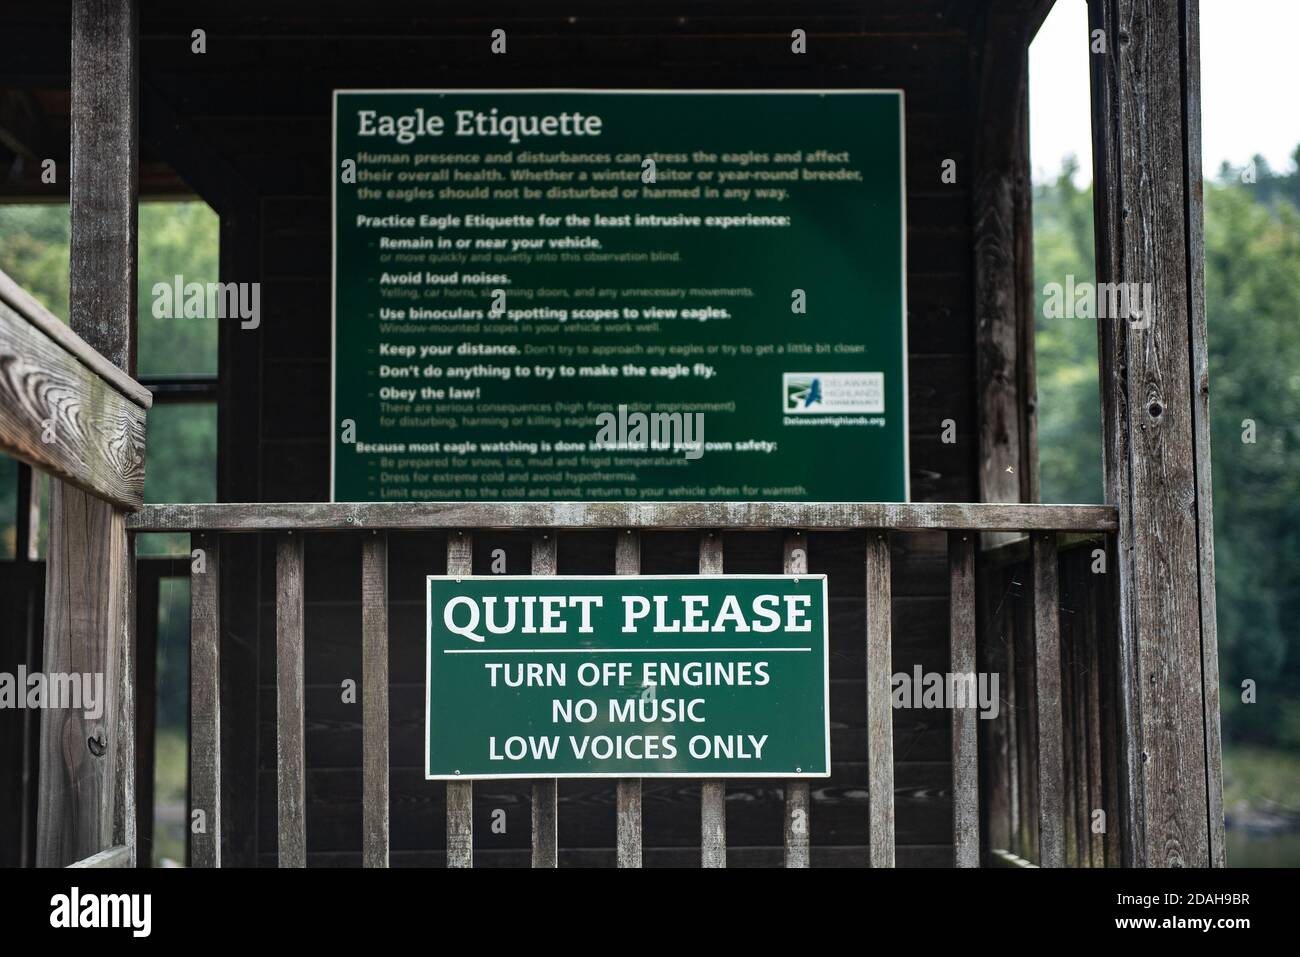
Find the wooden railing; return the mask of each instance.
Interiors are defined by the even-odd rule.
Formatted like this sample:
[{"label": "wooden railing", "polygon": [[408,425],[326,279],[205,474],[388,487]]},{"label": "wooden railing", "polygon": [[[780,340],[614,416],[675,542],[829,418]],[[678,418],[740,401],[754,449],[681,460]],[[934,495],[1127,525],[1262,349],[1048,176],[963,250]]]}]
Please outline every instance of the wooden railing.
[{"label": "wooden railing", "polygon": [[[604,529],[616,537],[614,574],[639,572],[641,531],[697,530],[701,574],[724,570],[721,532],[783,530],[785,571],[805,571],[808,531],[861,532],[867,597],[865,632],[869,810],[865,822],[872,867],[894,865],[894,801],[891,687],[891,533],[941,529],[949,534],[951,672],[973,673],[978,669],[976,569],[980,533],[1028,532],[1035,614],[1033,624],[1040,862],[1063,865],[1065,824],[1061,796],[1064,786],[1060,669],[1041,665],[1060,661],[1057,580],[1057,533],[1066,531],[1108,536],[1116,530],[1116,510],[1106,506],[962,504],[642,503],[451,504],[371,503],[367,504],[236,504],[147,506],[128,520],[132,532],[189,532],[204,556],[205,573],[192,576],[191,685],[191,810],[206,814],[207,829],[191,836],[191,861],[196,867],[221,865],[220,665],[220,533],[276,532],[276,719],[278,855],[280,866],[305,866],[307,854],[304,736],[304,534],[313,531],[369,530],[362,549],[363,861],[368,866],[387,866],[389,854],[387,530],[437,530],[446,534],[446,573],[469,574],[476,530],[532,530],[532,574],[556,574],[558,531]],[[959,867],[980,865],[981,792],[977,719],[972,709],[952,709],[952,739],[954,860]],[[446,783],[446,863],[453,867],[473,866],[472,781]],[[642,865],[641,781],[629,779],[617,782],[616,846],[618,866]],[[727,864],[725,780],[702,784],[700,828],[701,860],[705,867]],[[535,866],[557,866],[557,789],[555,780],[537,781],[532,792],[532,861]],[[785,785],[785,863],[792,868],[810,866],[809,784],[798,780]]]}]

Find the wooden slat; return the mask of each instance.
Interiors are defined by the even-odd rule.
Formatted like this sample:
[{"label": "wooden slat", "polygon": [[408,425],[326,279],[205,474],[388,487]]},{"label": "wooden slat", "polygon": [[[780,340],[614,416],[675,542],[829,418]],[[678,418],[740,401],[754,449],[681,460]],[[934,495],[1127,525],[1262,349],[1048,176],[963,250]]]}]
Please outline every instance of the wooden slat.
[{"label": "wooden slat", "polygon": [[856,529],[1018,531],[1114,531],[1117,519],[1113,506],[968,503],[784,503],[745,502],[651,503],[606,502],[540,503],[401,503],[226,503],[147,506],[130,518],[129,527],[135,531],[266,531],[290,528],[323,529],[387,528],[391,529],[472,528],[512,530],[523,527],[682,530]]},{"label": "wooden slat", "polygon": [[893,867],[895,863],[895,840],[893,741],[891,618],[892,589],[889,538],[885,531],[868,532],[865,555],[865,568],[867,607],[866,636],[866,669],[869,784],[869,827],[870,863],[872,867]]},{"label": "wooden slat", "polygon": [[[807,781],[791,780],[785,786],[784,842],[785,852],[785,863],[787,868],[806,868],[810,866],[810,789]],[[786,534],[783,545],[783,570],[786,574],[801,575],[809,573],[807,535],[801,531],[791,531]]]},{"label": "wooden slat", "polygon": [[[701,861],[704,868],[726,868],[726,791],[725,782],[720,780],[705,780],[701,786]],[[722,537],[717,531],[707,531],[700,537],[699,574],[722,574],[724,569]]]},{"label": "wooden slat", "polygon": [[367,867],[389,867],[389,726],[388,641],[388,609],[387,605],[388,567],[387,535],[382,532],[371,532],[362,542],[362,642],[363,864]]},{"label": "wooden slat", "polygon": [[[954,862],[957,867],[978,867],[980,851],[979,816],[979,776],[977,742],[978,710],[976,701],[951,708]],[[949,533],[950,609],[950,672],[959,679],[968,675],[977,682],[975,589],[974,574],[974,533],[955,533]]]},{"label": "wooden slat", "polygon": [[306,867],[304,717],[304,552],[303,535],[286,531],[277,543],[276,610],[277,686],[277,767],[278,859],[280,867]]},{"label": "wooden slat", "polygon": [[[190,867],[221,867],[220,614],[220,566],[218,536],[196,532],[191,538],[192,570],[190,580],[191,625],[190,632],[190,817]],[[204,831],[196,832],[193,827],[193,813],[196,809],[203,813]]]},{"label": "wooden slat", "polygon": [[[532,867],[537,868],[554,868],[558,866],[558,783],[555,778],[534,782],[532,789]],[[557,573],[557,541],[553,533],[543,531],[535,534],[532,543],[531,572],[534,576],[551,576]]]},{"label": "wooden slat", "polygon": [[88,857],[68,865],[67,868],[127,868],[132,866],[131,853],[130,848],[124,845],[118,845],[106,849]]},{"label": "wooden slat", "polygon": [[[449,868],[467,868],[473,866],[473,781],[448,781],[446,787],[446,863]],[[447,575],[472,575],[472,534],[467,531],[453,531],[448,534],[447,547]]]},{"label": "wooden slat", "polygon": [[116,505],[136,509],[143,503],[146,411],[122,395],[37,329],[0,301],[0,450]]},{"label": "wooden slat", "polygon": [[1039,830],[1039,862],[1041,867],[1062,867],[1065,863],[1063,740],[1061,695],[1061,664],[1058,604],[1058,556],[1054,537],[1049,534],[1035,535],[1031,544],[1034,610],[1035,694],[1037,705]]},{"label": "wooden slat", "polygon": [[[616,829],[617,863],[619,867],[640,868],[642,864],[642,789],[640,778],[618,779],[616,798]],[[621,575],[634,575],[640,573],[640,533],[630,529],[618,531],[615,550],[615,573]]]}]

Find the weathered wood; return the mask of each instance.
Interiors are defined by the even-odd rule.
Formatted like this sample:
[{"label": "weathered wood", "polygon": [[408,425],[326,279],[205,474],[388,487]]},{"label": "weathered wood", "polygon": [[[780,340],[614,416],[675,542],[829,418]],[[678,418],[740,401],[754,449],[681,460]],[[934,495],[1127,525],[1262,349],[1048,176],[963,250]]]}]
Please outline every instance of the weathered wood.
[{"label": "weathered wood", "polygon": [[[980,860],[978,733],[978,698],[968,701],[954,702],[951,709],[954,861],[957,867],[979,867]],[[975,533],[949,533],[950,609],[949,633],[950,673],[963,681],[969,675],[971,693],[977,689],[975,584],[974,567]]]},{"label": "weathered wood", "polygon": [[1196,511],[1199,563],[1199,590],[1206,781],[1208,813],[1208,860],[1211,866],[1227,867],[1224,837],[1219,671],[1218,662],[1210,436],[1208,340],[1204,280],[1204,197],[1201,136],[1199,0],[1187,0],[1184,5],[1183,58],[1183,113],[1187,125],[1183,159],[1187,173],[1186,216],[1192,391],[1193,444],[1195,453]]},{"label": "weathered wood", "polygon": [[[192,570],[190,580],[191,623],[190,636],[190,785],[189,793],[190,863],[191,867],[221,867],[221,756],[220,687],[220,561],[218,537],[214,534],[196,533],[191,536]],[[201,812],[202,829],[196,829],[193,818],[196,811]]]},{"label": "weathered wood", "polygon": [[521,527],[681,530],[692,529],[760,530],[794,528],[806,529],[972,530],[981,531],[1114,531],[1117,516],[1113,506],[973,503],[779,503],[748,502],[656,503],[601,502],[541,503],[402,503],[226,503],[147,506],[130,518],[129,528],[139,532],[211,530],[252,532],[295,529],[517,529]]},{"label": "weathered wood", "polygon": [[997,848],[990,851],[990,861],[993,866],[998,867],[1029,869],[1037,869],[1038,865],[1005,849]]},{"label": "weathered wood", "polygon": [[116,845],[68,865],[67,868],[128,868],[132,866],[132,857],[130,848],[124,845]]},{"label": "weathered wood", "polygon": [[[787,868],[806,868],[810,866],[810,789],[807,781],[790,780],[785,784],[785,808],[783,832],[784,836],[785,864]],[[792,531],[786,534],[783,544],[783,572],[792,575],[801,575],[809,573],[807,535],[801,531]]]},{"label": "weathered wood", "polygon": [[388,615],[388,554],[386,533],[373,531],[364,538],[362,546],[362,719],[363,783],[362,824],[364,866],[381,868],[389,866],[389,754]]},{"label": "weathered wood", "polygon": [[1061,663],[1058,602],[1058,556],[1054,538],[1049,534],[1038,534],[1032,540],[1032,556],[1035,674],[1035,695],[1037,706],[1039,864],[1043,867],[1062,867],[1065,863],[1063,740],[1061,692]]},{"label": "weathered wood", "polygon": [[889,540],[886,531],[868,532],[865,555],[865,570],[867,605],[866,636],[866,669],[869,784],[869,825],[870,863],[872,867],[894,867],[895,861],[894,768],[893,737],[891,619],[892,590]]},{"label": "weathered wood", "polygon": [[287,531],[278,539],[276,586],[277,738],[278,858],[280,867],[304,867],[306,844],[306,804],[304,730],[304,547],[302,534]]},{"label": "weathered wood", "polygon": [[[446,863],[448,868],[467,868],[473,866],[473,781],[448,781],[446,785]],[[447,575],[472,575],[472,534],[466,531],[453,531],[448,534],[447,547]]]},{"label": "weathered wood", "polygon": [[[558,782],[555,778],[534,782],[532,790],[532,867],[537,868],[554,868],[558,866]],[[540,530],[535,534],[532,545],[531,572],[534,576],[544,576],[555,575],[557,571],[557,544],[555,534]]]},{"label": "weathered wood", "polygon": [[978,31],[979,67],[972,203],[977,360],[979,483],[981,500],[988,502],[1032,501],[1036,460],[1028,456],[1035,449],[1033,404],[1030,400],[1033,314],[1031,220],[1029,216],[1028,71],[1028,41],[1031,25],[1019,0],[984,4],[984,14]]},{"label": "weathered wood", "polygon": [[0,302],[0,450],[123,508],[137,508],[143,503],[145,431],[145,410],[121,394],[4,303]]},{"label": "weathered wood", "polygon": [[[133,671],[131,635],[134,627],[133,565],[122,512],[78,489],[53,480],[50,499],[50,542],[46,576],[43,666],[47,672],[102,675],[101,716],[91,719],[80,709],[47,709],[41,713],[41,754],[39,783],[37,865],[59,868],[94,853],[111,843],[126,843],[134,849],[134,704],[131,696]],[[129,828],[122,814],[130,814]]]},{"label": "weathered wood", "polygon": [[[701,783],[701,865],[706,868],[725,868],[727,863],[726,814],[726,786],[723,780],[707,780]],[[699,574],[722,574],[724,569],[723,544],[720,533],[706,530],[700,538]]]},{"label": "weathered wood", "polygon": [[1207,406],[1199,154],[1199,65],[1195,52],[1199,14],[1197,0],[1108,0],[1089,4],[1091,29],[1102,31],[1108,53],[1091,57],[1097,277],[1101,282],[1150,284],[1150,306],[1139,324],[1120,318],[1098,322],[1107,501],[1118,506],[1120,716],[1126,749],[1121,792],[1126,832],[1132,835],[1130,864],[1141,866],[1205,866],[1221,863],[1221,778],[1218,764],[1216,639],[1214,630]]},{"label": "weathered wood", "polygon": [[[639,868],[642,864],[642,790],[640,778],[617,780],[616,807],[616,824],[617,866]],[[640,572],[641,559],[640,550],[641,546],[640,533],[630,529],[618,531],[615,549],[615,573],[621,575],[634,575]]]},{"label": "weathered wood", "polygon": [[105,381],[107,385],[134,404],[146,410],[152,407],[153,397],[149,389],[137,381],[99,352],[76,332],[68,323],[63,322],[9,276],[0,269],[0,302],[42,333],[78,363]]}]

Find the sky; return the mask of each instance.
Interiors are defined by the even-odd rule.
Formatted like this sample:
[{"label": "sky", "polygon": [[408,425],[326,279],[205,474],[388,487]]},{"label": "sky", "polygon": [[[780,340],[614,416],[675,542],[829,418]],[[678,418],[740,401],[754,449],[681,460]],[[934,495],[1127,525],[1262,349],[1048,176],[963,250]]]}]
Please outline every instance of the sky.
[{"label": "sky", "polygon": [[[1300,35],[1300,0],[1201,0],[1202,141],[1203,168],[1207,176],[1216,175],[1222,160],[1242,167],[1256,154],[1263,155],[1273,169],[1291,169],[1291,156],[1300,139],[1300,103],[1296,100],[1297,39]],[[1065,155],[1073,153],[1080,161],[1079,186],[1091,182],[1087,0],[1058,0],[1030,48],[1030,114],[1031,160],[1036,181],[1055,176]]]}]

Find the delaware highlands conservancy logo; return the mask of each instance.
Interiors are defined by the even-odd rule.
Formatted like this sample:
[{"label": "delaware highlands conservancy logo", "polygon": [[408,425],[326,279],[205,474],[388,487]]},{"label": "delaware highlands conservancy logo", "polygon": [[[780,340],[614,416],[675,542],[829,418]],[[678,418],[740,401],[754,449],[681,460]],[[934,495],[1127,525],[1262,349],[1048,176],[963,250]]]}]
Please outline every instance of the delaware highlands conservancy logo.
[{"label": "delaware highlands conservancy logo", "polygon": [[840,413],[884,413],[884,374],[879,372],[820,372],[792,373],[783,373],[782,393],[783,411],[788,415],[826,415]]},{"label": "delaware highlands conservancy logo", "polygon": [[151,895],[139,893],[83,893],[74,885],[67,894],[57,894],[51,897],[50,927],[58,929],[98,928],[102,929],[123,928],[130,929],[134,937],[148,937],[151,932]]}]

